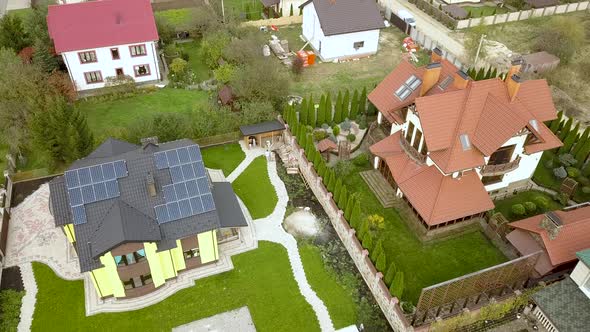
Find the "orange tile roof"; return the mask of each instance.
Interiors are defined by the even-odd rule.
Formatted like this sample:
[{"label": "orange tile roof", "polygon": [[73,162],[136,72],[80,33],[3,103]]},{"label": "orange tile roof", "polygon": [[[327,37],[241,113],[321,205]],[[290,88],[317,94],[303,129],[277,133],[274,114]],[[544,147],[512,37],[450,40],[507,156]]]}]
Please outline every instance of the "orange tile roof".
[{"label": "orange tile roof", "polygon": [[[380,83],[379,83],[375,89],[369,93],[368,98],[390,123],[401,123],[404,121],[398,111],[404,107],[411,105],[419,95],[420,89],[415,91],[403,101],[396,97],[394,93],[412,74],[422,79],[425,71],[425,66],[420,67],[416,67],[410,62],[404,60]],[[438,82],[433,88],[428,91],[426,95],[430,95],[439,94],[446,91],[451,91],[456,90],[451,83],[444,91],[437,87],[447,76],[451,75],[458,70],[453,64],[446,60],[441,60],[441,73]]]},{"label": "orange tile roof", "polygon": [[337,144],[328,138],[325,138],[317,144],[317,148],[319,151],[320,152],[324,152],[328,150],[332,150],[337,149]]},{"label": "orange tile roof", "polygon": [[[525,153],[533,153],[557,147],[562,145],[542,122],[556,118],[556,111],[552,99],[550,90],[545,80],[530,80],[522,83],[515,99],[511,101],[509,97],[505,82],[498,78],[479,81],[470,81],[465,89],[459,91],[451,84],[443,91],[436,85],[422,97],[418,97],[418,90],[401,102],[393,93],[412,73],[422,79],[426,67],[417,68],[406,61],[402,61],[369,95],[370,100],[391,123],[402,123],[399,110],[414,102],[422,126],[424,138],[431,158],[443,172],[447,174],[484,165],[484,157],[489,156],[533,120],[537,121],[537,130],[541,142],[525,147]],[[453,64],[443,59],[441,73],[438,84],[458,70]],[[467,135],[472,144],[470,149],[464,150],[461,145],[459,136]]]},{"label": "orange tile roof", "polygon": [[399,141],[401,137],[399,131],[370,147],[371,152],[383,158],[386,162],[397,184],[403,193],[427,224],[434,225],[486,211],[493,208],[494,206],[479,177],[474,171],[467,172],[459,178],[455,179],[450,176],[445,176],[434,166],[420,165],[410,159],[400,146]]},{"label": "orange tile roof", "polygon": [[538,234],[541,238],[552,264],[555,266],[575,260],[577,252],[590,247],[590,206],[586,206],[578,209],[567,211],[554,211],[561,220],[563,224],[556,238],[552,240],[548,236],[547,231],[540,226],[541,221],[545,216],[544,214],[535,216],[511,223],[510,226],[530,232]]}]

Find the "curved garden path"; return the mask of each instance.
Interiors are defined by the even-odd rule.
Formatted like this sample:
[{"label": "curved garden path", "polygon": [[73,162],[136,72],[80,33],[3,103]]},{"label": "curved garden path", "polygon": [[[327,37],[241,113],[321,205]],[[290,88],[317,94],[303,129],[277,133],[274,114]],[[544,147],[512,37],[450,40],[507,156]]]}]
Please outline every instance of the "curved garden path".
[{"label": "curved garden path", "polygon": [[[272,213],[267,217],[254,220],[255,232],[258,240],[264,240],[274,242],[283,245],[287,250],[289,259],[294,276],[301,293],[309,304],[311,305],[318,319],[320,327],[322,331],[335,331],[334,327],[326,306],[313,290],[306,278],[296,239],[282,228],[282,224],[286,210],[287,204],[289,199],[286,187],[278,175],[275,163],[268,163],[267,166],[269,178],[277,194],[278,201]],[[255,158],[266,154],[262,148],[248,149],[242,141],[240,145],[246,156],[246,157],[238,167],[227,177],[228,181],[233,182],[247,167]]]}]

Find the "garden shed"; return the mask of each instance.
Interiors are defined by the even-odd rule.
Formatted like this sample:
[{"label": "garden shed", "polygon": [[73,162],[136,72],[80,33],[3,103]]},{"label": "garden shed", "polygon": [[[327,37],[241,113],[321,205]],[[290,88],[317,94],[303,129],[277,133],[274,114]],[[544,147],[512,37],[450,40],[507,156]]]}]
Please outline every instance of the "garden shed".
[{"label": "garden shed", "polygon": [[260,146],[264,147],[267,146],[271,146],[273,143],[282,141],[282,135],[285,128],[284,124],[277,120],[273,120],[269,121],[263,122],[257,124],[240,126],[240,130],[243,136],[245,144],[250,148]]},{"label": "garden shed", "polygon": [[328,161],[330,160],[330,152],[336,150],[337,150],[338,146],[337,145],[334,141],[329,138],[325,138],[318,143],[317,148],[320,153],[325,154]]},{"label": "garden shed", "polygon": [[522,57],[525,63],[523,67],[523,72],[531,72],[538,73],[554,69],[559,65],[560,59],[556,56],[544,51],[540,51],[542,52],[538,52],[526,55]]}]

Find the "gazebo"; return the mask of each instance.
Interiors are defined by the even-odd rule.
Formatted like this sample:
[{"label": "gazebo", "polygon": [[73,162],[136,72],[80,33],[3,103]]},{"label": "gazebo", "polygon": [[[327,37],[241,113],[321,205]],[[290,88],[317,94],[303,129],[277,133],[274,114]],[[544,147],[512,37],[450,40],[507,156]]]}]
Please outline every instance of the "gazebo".
[{"label": "gazebo", "polygon": [[277,120],[272,120],[256,124],[240,126],[240,130],[243,136],[244,141],[246,145],[250,148],[258,146],[262,146],[271,145],[275,142],[282,140],[282,134],[285,129],[284,124]]},{"label": "gazebo", "polygon": [[338,148],[335,142],[328,138],[325,138],[318,143],[317,148],[320,153],[324,154],[325,152],[327,161],[331,160],[330,159],[330,152],[337,149]]}]

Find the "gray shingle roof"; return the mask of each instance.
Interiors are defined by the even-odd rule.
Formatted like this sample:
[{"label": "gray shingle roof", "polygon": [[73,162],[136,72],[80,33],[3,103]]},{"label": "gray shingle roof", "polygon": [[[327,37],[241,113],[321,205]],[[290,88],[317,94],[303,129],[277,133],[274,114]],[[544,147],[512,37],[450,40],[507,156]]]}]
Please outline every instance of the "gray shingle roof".
[{"label": "gray shingle roof", "polygon": [[557,329],[561,331],[576,332],[588,331],[590,324],[590,299],[580,290],[578,285],[569,277],[545,288],[534,294],[532,297],[534,301]]},{"label": "gray shingle roof", "polygon": [[279,4],[280,2],[280,0],[261,0],[261,4],[262,3],[264,7],[268,7]]},{"label": "gray shingle roof", "polygon": [[232,187],[229,182],[213,182],[213,189],[212,191],[219,217],[219,220],[222,228],[231,227],[247,227],[248,225]]},{"label": "gray shingle roof", "polygon": [[[168,169],[156,170],[153,153],[196,144],[190,140],[185,139],[156,145],[148,145],[144,148],[124,142],[111,139],[102,144],[96,151],[90,154],[91,158],[83,158],[73,163],[69,170],[117,160],[125,160],[129,175],[119,179],[119,197],[96,202],[85,205],[87,223],[74,225],[78,254],[82,273],[101,267],[99,257],[113,248],[126,242],[156,242],[160,251],[176,247],[176,240],[221,227],[216,210],[169,222],[159,225],[156,221],[154,206],[165,202],[161,186],[173,183]],[[73,223],[64,177],[59,175],[50,182],[50,203],[56,226],[61,226]],[[148,173],[152,174],[155,180],[157,195],[151,198],[148,193],[146,177]]]},{"label": "gray shingle roof", "polygon": [[270,121],[262,122],[257,124],[240,126],[240,130],[244,136],[253,135],[274,131],[283,130],[286,128],[280,121],[276,120],[272,120]]},{"label": "gray shingle roof", "polygon": [[374,0],[348,0],[344,1],[340,0],[308,0],[299,7],[303,7],[312,2],[314,6],[319,19],[322,30],[325,36],[335,35],[356,32],[385,28],[384,21]]}]

